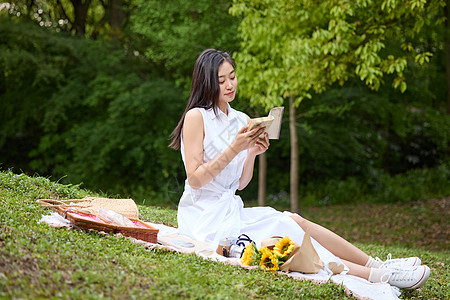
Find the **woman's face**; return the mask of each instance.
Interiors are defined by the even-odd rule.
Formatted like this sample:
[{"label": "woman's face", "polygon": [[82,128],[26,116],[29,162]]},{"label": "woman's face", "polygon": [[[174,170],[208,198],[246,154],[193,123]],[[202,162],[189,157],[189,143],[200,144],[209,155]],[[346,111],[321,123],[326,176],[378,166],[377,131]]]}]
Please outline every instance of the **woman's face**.
[{"label": "woman's face", "polygon": [[233,66],[229,62],[225,61],[220,66],[218,72],[219,88],[220,86],[218,102],[220,108],[221,107],[234,100],[237,86],[237,80]]}]

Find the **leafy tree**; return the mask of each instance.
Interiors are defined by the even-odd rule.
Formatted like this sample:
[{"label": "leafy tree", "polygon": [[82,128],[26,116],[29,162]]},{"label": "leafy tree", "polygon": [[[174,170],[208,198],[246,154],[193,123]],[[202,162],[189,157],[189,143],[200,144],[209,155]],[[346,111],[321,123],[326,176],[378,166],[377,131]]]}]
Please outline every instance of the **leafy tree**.
[{"label": "leafy tree", "polygon": [[73,42],[63,37],[58,38],[28,21],[20,18],[9,18],[4,15],[0,15],[0,95],[1,99],[0,120],[0,157],[5,167],[15,166],[25,171],[29,170],[29,152],[39,144],[39,140],[43,133],[43,128],[39,126],[45,113],[46,104],[57,86],[65,79],[65,69],[71,67],[70,58],[70,47]]},{"label": "leafy tree", "polygon": [[[53,33],[25,20],[17,18],[1,18],[0,23],[0,65],[1,73],[0,94],[1,98],[0,121],[0,160],[4,163],[2,167],[25,167],[24,171],[36,172],[47,176],[64,177],[71,182],[83,182],[88,187],[106,190],[110,193],[119,193],[123,195],[136,195],[136,190],[149,197],[152,193],[164,191],[165,184],[180,176],[182,164],[173,164],[180,154],[167,150],[168,137],[181,111],[182,95],[172,82],[159,78],[152,70],[152,66],[140,57],[126,56],[120,45],[99,40],[95,41]],[[19,148],[21,156],[16,155]]]},{"label": "leafy tree", "polygon": [[18,0],[11,3],[2,4],[9,10],[10,14],[25,16],[39,24],[42,27],[48,27],[53,28],[57,31],[68,31],[78,35],[96,38],[99,35],[105,35],[123,38],[123,30],[129,17],[132,5],[132,0],[51,0],[47,1],[37,0]]},{"label": "leafy tree", "polygon": [[136,7],[131,18],[133,31],[144,37],[147,44],[145,54],[151,61],[155,62],[160,69],[164,69],[166,78],[174,79],[188,91],[194,63],[199,54],[207,48],[215,48],[231,52],[239,48],[237,32],[238,20],[227,13],[231,2],[223,0],[218,1],[212,0],[180,0],[170,1],[148,0],[136,0]]},{"label": "leafy tree", "polygon": [[[407,2],[395,0],[328,1],[254,0],[234,0],[230,13],[243,18],[239,28],[242,40],[241,49],[237,56],[241,77],[241,92],[255,104],[261,104],[268,108],[281,104],[285,101],[289,101],[290,114],[291,146],[291,210],[298,211],[298,152],[295,108],[305,98],[311,98],[314,93],[321,93],[334,84],[342,84],[352,77],[356,77],[376,91],[384,81],[384,75],[393,74],[392,86],[403,91],[407,89],[404,73],[409,61],[421,64],[429,61],[431,53],[414,46],[415,36],[420,34],[425,24],[434,24],[444,23],[443,8],[446,4],[444,0],[436,1],[412,0]],[[393,41],[397,42],[398,46],[395,50],[385,46]]]},{"label": "leafy tree", "polygon": [[[82,38],[54,30],[44,30],[45,26],[34,26],[28,16],[17,17],[18,10],[10,9],[5,15],[3,2],[0,6],[0,158],[1,168],[9,167],[56,178],[68,176],[61,181],[82,182],[89,187],[136,197],[177,201],[181,187],[177,186],[185,177],[178,152],[167,150],[168,136],[185,105],[185,98],[172,81],[163,78],[188,78],[193,67],[175,66],[182,63],[182,49],[178,62],[175,57],[170,72],[163,69],[164,58],[154,64],[148,58],[123,49],[123,45],[106,41],[109,23],[99,26],[96,40]],[[445,55],[440,44],[444,36],[434,25],[424,23],[428,35],[416,34],[410,43],[421,51],[433,53],[431,64],[420,65],[411,63],[403,72],[409,88],[403,93],[381,84],[378,93],[370,92],[358,76],[349,76],[344,88],[333,85],[320,95],[313,88],[310,93],[313,99],[304,98],[299,107],[300,113],[292,114],[297,120],[299,147],[299,166],[302,177],[297,181],[302,184],[301,194],[308,190],[326,193],[327,189],[316,188],[320,181],[337,182],[343,180],[352,183],[356,177],[374,191],[380,191],[380,173],[387,172],[392,175],[415,168],[430,168],[448,160],[449,119],[435,110],[443,104],[445,82],[442,69]],[[270,180],[266,191],[273,193],[289,189],[289,132],[284,122],[280,140],[272,145],[268,154]],[[245,90],[247,86],[246,65],[239,61],[238,55],[239,97],[233,105],[255,117],[262,114],[258,107],[247,107]],[[238,48],[238,36],[230,29],[214,47],[231,50],[223,45]],[[385,40],[386,47],[378,54],[383,58],[389,53],[402,53],[401,40],[390,38]],[[161,49],[162,45],[147,40],[133,39],[132,43],[144,49]],[[242,192],[245,199],[254,199],[257,191],[256,181]],[[168,27],[166,33],[173,40],[188,44],[189,36],[175,36]],[[393,82],[398,75],[395,71],[380,78],[385,82]],[[184,62],[192,65],[201,47],[190,58],[186,57]],[[281,95],[280,101],[297,100],[293,95]],[[272,79],[260,82],[261,89],[276,82]],[[239,19],[228,16],[233,23]],[[257,78],[262,73],[249,74]],[[204,17],[203,22],[214,22]],[[87,36],[92,27],[87,25]]]}]

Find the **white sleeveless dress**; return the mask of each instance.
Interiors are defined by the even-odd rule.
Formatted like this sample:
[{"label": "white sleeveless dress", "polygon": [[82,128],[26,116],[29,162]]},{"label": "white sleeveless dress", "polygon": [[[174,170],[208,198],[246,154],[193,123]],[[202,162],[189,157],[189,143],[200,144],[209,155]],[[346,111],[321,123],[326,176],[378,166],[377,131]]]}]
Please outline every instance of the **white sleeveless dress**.
[{"label": "white sleeveless dress", "polygon": [[[304,230],[289,216],[293,214],[289,212],[280,212],[270,207],[262,207],[244,208],[242,198],[235,194],[247,155],[247,150],[239,153],[223,171],[210,182],[198,190],[191,189],[187,179],[185,183],[185,189],[178,206],[178,232],[197,240],[216,243],[221,239],[228,237],[237,237],[241,234],[246,234],[254,241],[259,249],[262,240],[274,236],[287,236],[299,244],[303,242]],[[194,108],[202,112],[205,136],[203,142],[204,152],[203,159],[205,163],[211,160],[226,149],[234,140],[239,129],[247,124],[246,116],[241,112],[234,110],[228,104],[228,116],[218,109],[218,116],[212,109]],[[329,262],[334,261],[340,264],[340,260],[313,239],[311,240],[318,254],[327,267]],[[181,151],[183,162],[185,163],[183,138],[181,141]]]}]

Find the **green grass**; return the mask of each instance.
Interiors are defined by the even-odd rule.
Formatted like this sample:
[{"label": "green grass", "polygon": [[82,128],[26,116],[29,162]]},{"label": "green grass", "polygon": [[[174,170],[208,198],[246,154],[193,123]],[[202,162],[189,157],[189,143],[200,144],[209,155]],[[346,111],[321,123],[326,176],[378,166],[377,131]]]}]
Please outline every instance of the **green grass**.
[{"label": "green grass", "polygon": [[[103,236],[93,231],[70,230],[54,228],[38,223],[41,216],[47,212],[36,203],[37,199],[50,197],[77,198],[96,194],[73,186],[57,184],[45,178],[16,175],[11,172],[0,172],[0,299],[45,299],[49,298],[66,299],[172,299],[184,298],[205,299],[227,299],[265,298],[288,299],[298,298],[307,299],[341,299],[346,298],[343,288],[332,283],[317,285],[258,270],[247,270],[242,268],[204,260],[193,256],[164,251],[152,251],[121,238]],[[383,246],[381,240],[369,238],[377,231],[366,231],[371,223],[380,224],[386,219],[383,214],[389,212],[392,205],[380,210],[379,214],[366,213],[361,217],[352,206],[339,206],[305,209],[304,215],[319,223],[328,220],[327,226],[336,226],[345,237],[362,239],[358,246],[373,255],[383,257],[390,252],[395,257],[401,256],[418,255],[433,269],[431,277],[422,289],[403,293],[401,297],[415,299],[444,298],[449,288],[449,263],[448,236],[441,237],[439,246],[435,248],[422,244],[410,245],[403,239]],[[444,224],[444,233],[449,231],[447,221],[442,221],[443,214],[425,217],[442,210],[433,210],[426,205],[415,204],[405,207],[400,211],[421,217],[418,223],[409,222],[407,228],[383,226],[378,236],[388,232],[394,236],[403,237],[408,228],[414,224],[418,228]],[[141,219],[176,226],[176,211],[169,208],[139,206]],[[370,211],[379,206],[361,208]],[[367,222],[360,224],[360,218],[367,218]]]}]

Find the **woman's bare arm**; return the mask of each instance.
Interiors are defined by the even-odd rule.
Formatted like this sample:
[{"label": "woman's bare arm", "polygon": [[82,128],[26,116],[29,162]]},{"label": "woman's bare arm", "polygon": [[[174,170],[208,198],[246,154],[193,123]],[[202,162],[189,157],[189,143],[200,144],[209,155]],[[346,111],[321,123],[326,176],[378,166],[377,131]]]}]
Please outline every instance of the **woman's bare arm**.
[{"label": "woman's bare arm", "polygon": [[[241,176],[239,181],[239,185],[238,189],[241,190],[245,188],[249,183],[252,179],[254,166],[256,156],[266,151],[270,145],[267,133],[264,133],[264,137],[257,139],[255,144],[249,149],[247,158],[246,158]],[[249,118],[247,115],[247,121]]]},{"label": "woman's bare arm", "polygon": [[260,134],[262,134],[264,129],[260,127],[255,128],[250,131],[246,131],[246,126],[240,129],[236,138],[233,143],[214,159],[206,163],[203,162],[203,148],[204,130],[202,114],[198,109],[192,109],[186,114],[183,126],[183,137],[187,177],[189,184],[193,189],[198,189],[210,182],[214,178],[235,158],[238,153],[253,146],[256,142]]}]

